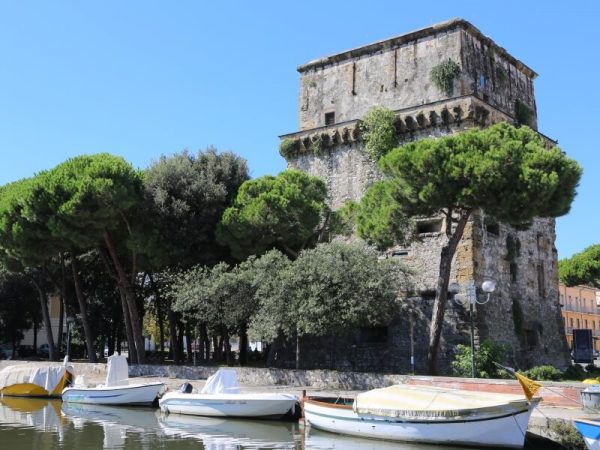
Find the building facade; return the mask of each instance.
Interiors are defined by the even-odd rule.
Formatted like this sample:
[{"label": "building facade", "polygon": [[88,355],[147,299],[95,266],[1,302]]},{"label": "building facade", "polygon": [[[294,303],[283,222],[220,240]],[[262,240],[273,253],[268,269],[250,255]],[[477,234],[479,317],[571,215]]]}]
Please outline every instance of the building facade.
[{"label": "building facade", "polygon": [[572,349],[574,329],[588,329],[592,331],[594,350],[600,352],[600,291],[594,288],[586,286],[580,286],[568,287],[561,284],[559,288],[560,301],[562,308],[562,314],[567,342],[570,349]]},{"label": "building facade", "polygon": [[[526,124],[537,130],[537,114],[533,83],[536,73],[465,20],[455,19],[393,38],[312,61],[300,67],[299,131],[281,136],[281,152],[290,167],[322,178],[328,187],[330,206],[335,210],[349,200],[359,200],[370,185],[382,176],[365,151],[360,130],[360,120],[373,106],[382,106],[395,111],[397,136],[400,144],[425,137],[437,137],[502,121]],[[487,218],[481,210],[468,224],[454,260],[451,279],[464,289],[474,281],[481,296],[481,283],[486,279],[495,279],[498,287],[487,304],[476,306],[476,341],[488,338],[511,346],[511,362],[522,368],[542,364],[565,366],[570,362],[562,322],[559,301],[554,219],[537,218],[529,230],[521,231]],[[361,346],[360,339],[352,344],[352,360],[345,367],[357,370],[407,371],[414,367],[418,372],[425,369],[429,327],[442,245],[445,239],[443,218],[419,218],[417,228],[419,239],[409,246],[388,249],[387,256],[399,258],[414,271],[416,288],[414,296],[406,302],[404,315],[373,343]],[[442,338],[441,367],[449,367],[456,344],[469,342],[469,307],[450,301]],[[448,90],[441,90],[432,80],[432,70],[449,61],[460,69]],[[342,360],[347,361],[348,348],[338,350]]]}]

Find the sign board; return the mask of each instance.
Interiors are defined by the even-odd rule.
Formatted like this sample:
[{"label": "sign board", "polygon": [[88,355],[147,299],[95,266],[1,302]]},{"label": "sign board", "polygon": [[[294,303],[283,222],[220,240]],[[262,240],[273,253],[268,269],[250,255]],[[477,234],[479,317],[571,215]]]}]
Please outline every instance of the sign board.
[{"label": "sign board", "polygon": [[593,353],[594,349],[592,339],[592,330],[588,329],[573,329],[573,358],[575,363],[593,363],[594,359]]}]

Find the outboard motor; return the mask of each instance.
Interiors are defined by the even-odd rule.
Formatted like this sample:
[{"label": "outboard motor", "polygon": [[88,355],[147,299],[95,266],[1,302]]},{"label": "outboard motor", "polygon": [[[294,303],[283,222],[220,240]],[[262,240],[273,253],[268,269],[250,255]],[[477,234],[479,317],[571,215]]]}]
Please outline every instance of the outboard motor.
[{"label": "outboard motor", "polygon": [[182,384],[178,390],[178,392],[187,394],[192,393],[193,387],[189,382],[186,382]]}]

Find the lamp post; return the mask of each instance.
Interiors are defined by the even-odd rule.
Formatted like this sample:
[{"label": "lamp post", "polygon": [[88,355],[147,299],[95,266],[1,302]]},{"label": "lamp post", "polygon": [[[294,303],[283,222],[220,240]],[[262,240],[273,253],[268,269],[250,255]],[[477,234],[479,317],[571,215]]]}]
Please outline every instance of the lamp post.
[{"label": "lamp post", "polygon": [[75,321],[75,318],[69,315],[66,319],[67,327],[67,343],[66,352],[67,360],[70,360],[70,354],[71,334],[71,329],[72,325]]},{"label": "lamp post", "polygon": [[495,291],[496,287],[496,281],[487,279],[483,282],[481,286],[482,291],[487,294],[486,299],[480,302],[477,298],[477,288],[475,282],[472,280],[468,282],[464,288],[464,297],[458,295],[461,290],[459,283],[451,283],[448,288],[448,292],[454,295],[454,301],[459,305],[464,306],[469,302],[470,322],[471,352],[471,377],[476,378],[475,350],[474,331],[474,305],[477,304],[482,305],[489,302],[491,293]]}]

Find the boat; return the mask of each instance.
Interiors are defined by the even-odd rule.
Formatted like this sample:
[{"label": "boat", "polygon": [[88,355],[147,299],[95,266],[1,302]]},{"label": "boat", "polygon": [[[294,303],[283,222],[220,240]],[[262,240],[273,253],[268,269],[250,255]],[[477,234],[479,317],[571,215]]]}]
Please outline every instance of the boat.
[{"label": "boat", "polygon": [[71,384],[74,376],[74,371],[72,367],[67,364],[66,357],[64,363],[61,365],[46,364],[41,366],[34,363],[13,365],[6,367],[0,371],[0,395],[5,396],[32,397],[60,397],[63,389]]},{"label": "boat", "polygon": [[107,374],[105,384],[92,387],[85,386],[85,382],[77,379],[74,386],[65,388],[62,392],[62,402],[82,403],[100,405],[151,405],[157,398],[160,392],[164,387],[164,382],[157,382],[133,384],[129,384],[127,359],[121,355],[114,355],[108,358],[107,367]]},{"label": "boat", "polygon": [[308,397],[304,402],[304,417],[310,427],[336,433],[361,437],[398,441],[451,445],[487,447],[522,448],[532,409],[541,401],[539,397],[528,399],[518,395],[470,391],[428,386],[395,385],[386,388],[376,389],[359,394],[355,399]]},{"label": "boat", "polygon": [[586,445],[589,450],[600,450],[600,419],[593,420],[591,419],[574,419],[573,421],[575,426],[585,441]]},{"label": "boat", "polygon": [[214,417],[278,418],[295,414],[298,397],[290,394],[262,393],[241,393],[235,371],[230,369],[219,369],[215,374],[209,377],[204,387],[199,394],[194,394],[189,383],[184,384],[179,391],[166,393],[159,401],[160,408],[163,412],[172,413]]}]

